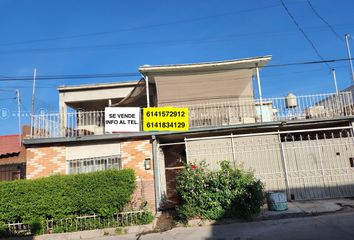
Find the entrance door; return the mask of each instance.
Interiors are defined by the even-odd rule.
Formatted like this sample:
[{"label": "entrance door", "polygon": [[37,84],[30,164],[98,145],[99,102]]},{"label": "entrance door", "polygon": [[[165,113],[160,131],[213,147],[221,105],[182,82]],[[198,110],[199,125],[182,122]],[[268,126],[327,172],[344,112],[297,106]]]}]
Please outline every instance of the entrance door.
[{"label": "entrance door", "polygon": [[163,208],[166,209],[175,207],[176,205],[180,203],[180,199],[178,196],[176,189],[176,179],[180,171],[184,168],[184,164],[186,160],[185,151],[185,144],[178,144],[180,145],[162,146],[161,148],[163,152],[165,164],[166,188],[166,195],[163,204]]}]

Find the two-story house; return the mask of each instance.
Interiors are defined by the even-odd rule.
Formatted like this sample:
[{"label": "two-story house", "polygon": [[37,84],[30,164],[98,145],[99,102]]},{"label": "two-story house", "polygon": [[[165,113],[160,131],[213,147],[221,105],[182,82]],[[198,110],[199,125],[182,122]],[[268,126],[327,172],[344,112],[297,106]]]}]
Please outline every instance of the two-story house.
[{"label": "two-story house", "polygon": [[[87,172],[115,168],[132,168],[136,170],[138,187],[133,200],[136,206],[146,202],[148,207],[153,210],[174,206],[178,201],[175,188],[176,176],[186,162],[198,162],[205,161],[212,170],[218,168],[218,162],[226,160],[231,162],[237,167],[242,167],[254,171],[255,176],[263,181],[267,190],[277,190],[286,191],[290,200],[299,200],[354,196],[353,100],[351,92],[298,96],[286,93],[279,98],[263,98],[259,71],[272,57],[265,56],[228,61],[160,66],[143,66],[138,69],[144,77],[139,81],[120,83],[59,87],[60,112],[33,116],[32,136],[24,141],[27,151],[27,178],[34,178],[57,174],[66,174]],[[109,106],[124,107],[159,107],[164,106],[187,107],[189,111],[189,130],[184,132],[146,132],[106,134],[104,127],[104,108]]]}]

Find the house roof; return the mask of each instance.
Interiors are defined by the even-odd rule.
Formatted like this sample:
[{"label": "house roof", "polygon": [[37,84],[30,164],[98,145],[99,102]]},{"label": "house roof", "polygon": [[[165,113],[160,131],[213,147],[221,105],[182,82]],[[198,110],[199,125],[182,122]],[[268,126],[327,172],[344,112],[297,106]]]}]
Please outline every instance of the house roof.
[{"label": "house roof", "polygon": [[182,64],[160,65],[152,66],[146,65],[139,67],[139,71],[142,73],[165,72],[169,72],[174,71],[172,72],[195,71],[206,71],[210,70],[212,71],[236,69],[241,69],[254,68],[257,63],[259,67],[262,67],[268,63],[272,56],[270,54],[265,56],[260,56],[248,58],[228,60],[223,61],[209,62],[194,63]]},{"label": "house roof", "polygon": [[58,87],[59,92],[72,91],[79,90],[83,90],[102,89],[109,88],[122,87],[126,87],[135,86],[138,82],[138,80],[131,80],[133,81],[121,82],[105,83],[87,84],[80,85],[66,86],[65,85],[61,86]]},{"label": "house roof", "polygon": [[21,149],[19,135],[6,135],[4,136],[0,136],[0,156],[5,155],[13,154],[16,153],[20,153]]}]

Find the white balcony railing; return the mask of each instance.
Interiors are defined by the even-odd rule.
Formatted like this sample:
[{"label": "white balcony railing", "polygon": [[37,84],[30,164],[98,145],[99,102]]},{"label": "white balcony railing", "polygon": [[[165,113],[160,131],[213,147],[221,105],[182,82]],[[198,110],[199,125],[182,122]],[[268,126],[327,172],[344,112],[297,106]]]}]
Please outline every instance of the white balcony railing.
[{"label": "white balcony railing", "polygon": [[[291,120],[322,119],[328,119],[336,117],[354,115],[352,92],[342,92],[338,94],[323,94],[300,96],[293,96],[274,98],[270,98],[250,100],[237,100],[222,102],[209,103],[180,106],[189,108],[189,125],[190,129],[252,123]],[[92,111],[84,112],[80,111],[63,114],[56,113],[52,114],[42,114],[33,116],[33,125],[32,138],[72,137],[90,135],[100,135],[105,134],[104,127],[104,111]]]},{"label": "white balcony railing", "polygon": [[71,112],[64,114],[57,113],[47,114],[33,115],[33,121],[32,138],[47,138],[66,137],[70,137],[92,135],[100,135],[104,134],[104,111],[79,111],[77,112]]},{"label": "white balcony railing", "polygon": [[336,117],[353,115],[353,100],[351,92],[342,92],[338,94],[323,94],[300,96],[294,96],[271,98],[265,98],[261,101],[258,99],[242,100],[222,102],[202,104],[186,105],[182,107],[189,107],[190,128],[217,127],[217,126],[265,122],[291,120],[318,119],[323,119]]}]

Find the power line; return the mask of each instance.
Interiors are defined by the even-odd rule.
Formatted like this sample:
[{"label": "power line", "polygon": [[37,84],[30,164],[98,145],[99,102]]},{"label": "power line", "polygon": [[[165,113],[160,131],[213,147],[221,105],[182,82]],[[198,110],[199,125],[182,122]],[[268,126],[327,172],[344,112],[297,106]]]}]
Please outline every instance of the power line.
[{"label": "power line", "polygon": [[[125,73],[105,73],[83,74],[79,74],[67,75],[69,74],[61,75],[47,75],[37,76],[35,79],[41,81],[46,80],[71,79],[77,79],[100,78],[110,78],[133,77],[139,77],[142,75],[137,72]],[[350,60],[347,58],[341,58],[339,59],[332,59],[316,61],[306,61],[300,62],[286,63],[272,64],[263,66],[263,68],[286,67],[291,66],[304,65],[308,65],[330,63],[341,62]],[[0,78],[0,82],[13,81],[32,81],[34,76],[19,76],[11,77],[9,76],[5,78]],[[248,69],[254,69],[255,67],[245,67],[233,68],[233,70]],[[204,72],[217,72],[222,70],[201,70]]]},{"label": "power line", "polygon": [[[10,90],[5,90],[2,88],[1,90],[0,88],[0,92],[10,92]],[[11,90],[11,92],[12,92],[12,91]]]},{"label": "power line", "polygon": [[[68,79],[76,79],[97,78],[110,78],[131,77],[139,77],[142,75],[139,73],[133,72],[135,73],[118,73],[98,74],[88,74],[68,75],[47,75],[37,76],[36,80],[49,80]],[[12,77],[0,78],[0,81],[27,81],[34,77],[28,76],[19,76],[17,77]]]},{"label": "power line", "polygon": [[329,28],[340,41],[344,40],[342,36],[339,34],[337,32],[331,25],[331,24],[322,17],[313,6],[311,2],[309,1],[311,0],[307,0],[307,2],[311,9],[317,17],[323,21]]},{"label": "power line", "polygon": [[[56,51],[75,51],[95,49],[101,48],[102,49],[117,49],[121,48],[125,49],[130,48],[140,48],[149,47],[155,45],[159,47],[166,46],[171,46],[187,44],[197,44],[214,43],[219,42],[232,41],[235,39],[256,35],[269,36],[273,37],[277,35],[282,36],[285,34],[290,34],[295,31],[276,31],[272,32],[259,32],[240,34],[230,34],[222,38],[197,38],[187,39],[151,41],[145,42],[132,42],[109,44],[88,45],[84,46],[80,45],[78,46],[58,47],[40,48],[20,49],[4,50],[0,51],[0,54],[4,55],[5,54],[28,53],[37,53],[35,52],[44,53]],[[312,31],[320,28],[316,27],[311,27]]]},{"label": "power line", "polygon": [[[304,31],[296,20],[294,16],[293,16],[283,0],[280,0],[283,7],[288,15],[292,20],[298,29],[311,46],[317,55],[321,60],[325,60],[324,59],[318,50],[313,42]],[[324,62],[330,70],[334,69],[327,63],[329,62]]]},{"label": "power line", "polygon": [[[7,84],[6,88],[1,87],[1,89],[18,89],[16,88],[21,89],[29,89],[33,87],[29,86],[23,86],[17,85],[13,86],[13,85],[8,86]],[[35,88],[39,89],[49,89],[56,88],[59,86],[57,85],[52,85],[54,86],[48,86],[41,87],[39,86]],[[7,93],[10,90],[6,90]],[[4,90],[0,90],[1,91],[5,92]]]},{"label": "power line", "polygon": [[0,100],[10,100],[11,99],[12,100],[17,98],[14,97],[10,97],[12,98],[0,98]]},{"label": "power line", "polygon": [[[279,64],[267,65],[263,66],[263,68],[274,67],[283,67],[287,66],[304,65],[320,64],[327,63],[331,63],[338,62],[347,61],[350,59],[348,58],[341,58],[337,59],[330,59],[326,60],[312,61],[295,62],[293,63],[283,63]],[[354,59],[354,58],[350,58],[353,59]]]},{"label": "power line", "polygon": [[20,101],[20,103],[22,107],[24,110],[29,112],[26,107],[22,101]]},{"label": "power line", "polygon": [[161,23],[135,27],[129,28],[125,28],[109,31],[96,32],[80,34],[66,36],[49,38],[36,39],[24,41],[5,43],[0,43],[0,46],[7,46],[25,44],[52,41],[68,39],[72,39],[86,37],[93,37],[95,36],[111,34],[125,32],[147,29],[172,25],[183,23],[187,23],[209,19],[211,19],[235,14],[255,11],[280,6],[280,4],[273,5],[268,6],[242,10],[222,13],[201,17],[175,21],[173,22]]}]

